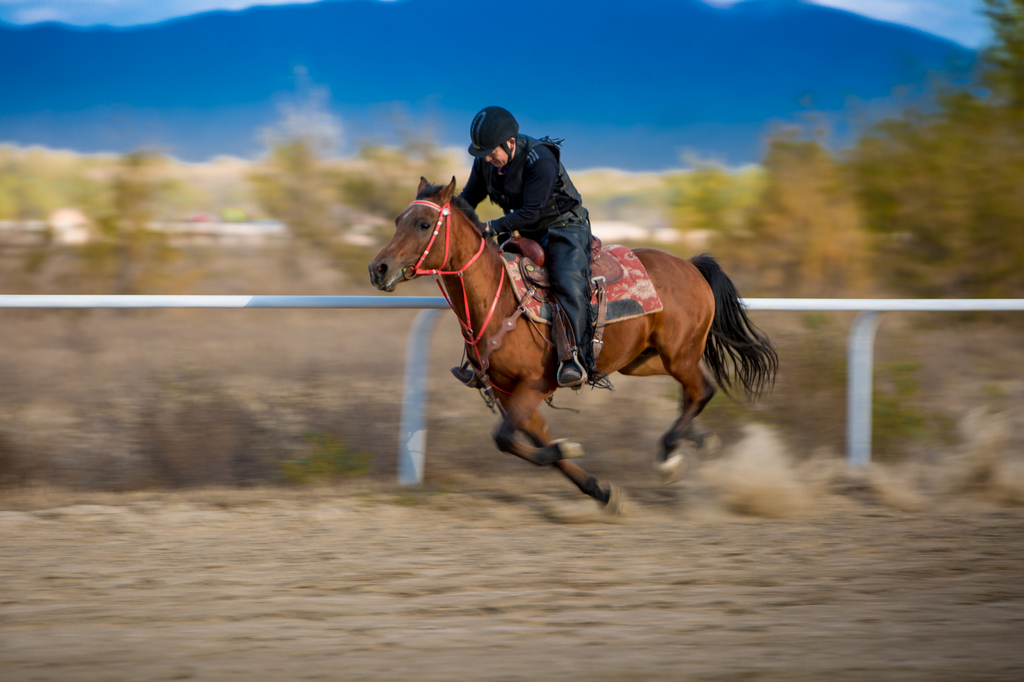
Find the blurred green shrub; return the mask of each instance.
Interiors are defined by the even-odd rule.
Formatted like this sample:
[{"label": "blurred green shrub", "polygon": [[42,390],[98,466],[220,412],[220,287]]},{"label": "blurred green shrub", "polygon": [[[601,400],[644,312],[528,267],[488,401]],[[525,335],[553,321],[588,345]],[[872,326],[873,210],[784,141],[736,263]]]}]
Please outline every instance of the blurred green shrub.
[{"label": "blurred green shrub", "polygon": [[734,171],[715,162],[691,156],[685,159],[689,171],[668,173],[664,178],[668,191],[667,200],[670,222],[673,228],[684,232],[694,230],[711,230],[725,237],[730,237],[745,232],[752,212],[762,192],[765,178],[763,170],[758,167],[747,167]]},{"label": "blurred green shrub", "polygon": [[879,461],[891,461],[904,459],[903,447],[926,436],[926,416],[914,408],[914,401],[919,395],[919,383],[915,377],[921,366],[919,362],[892,362],[879,367],[880,382],[889,386],[874,389],[872,404],[873,415],[872,434],[873,457]]},{"label": "blurred green shrub", "polygon": [[281,463],[282,472],[288,482],[300,484],[304,483],[323,482],[339,478],[360,476],[366,474],[369,470],[371,455],[367,453],[354,453],[349,451],[345,443],[338,438],[322,433],[310,433],[304,437],[311,443],[306,456],[285,461]]}]

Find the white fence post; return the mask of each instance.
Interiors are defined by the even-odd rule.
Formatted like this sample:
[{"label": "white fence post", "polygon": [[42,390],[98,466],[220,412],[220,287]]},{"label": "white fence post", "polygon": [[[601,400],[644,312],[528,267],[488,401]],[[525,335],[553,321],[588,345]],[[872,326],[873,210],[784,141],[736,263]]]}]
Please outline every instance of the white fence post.
[{"label": "white fence post", "polygon": [[404,375],[403,400],[399,435],[398,480],[401,485],[421,484],[423,480],[426,440],[426,429],[423,425],[423,406],[426,393],[426,378],[428,365],[429,335],[439,310],[435,309],[422,310],[416,317],[407,338]]},{"label": "white fence post", "polygon": [[875,336],[879,321],[879,311],[867,311],[859,313],[854,321],[848,339],[847,354],[847,456],[849,464],[856,467],[866,466],[871,460],[873,377],[873,352]]}]

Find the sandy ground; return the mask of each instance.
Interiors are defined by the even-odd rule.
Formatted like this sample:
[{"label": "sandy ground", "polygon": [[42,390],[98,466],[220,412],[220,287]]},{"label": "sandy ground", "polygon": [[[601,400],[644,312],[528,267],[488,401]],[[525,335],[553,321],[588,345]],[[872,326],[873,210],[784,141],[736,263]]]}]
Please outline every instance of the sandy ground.
[{"label": "sandy ground", "polygon": [[[0,676],[4,681],[208,679],[497,680],[1020,680],[1024,673],[1024,509],[968,496],[897,510],[865,477],[811,496],[807,475],[757,491],[722,485],[730,469],[721,467],[670,487],[633,490],[624,516],[608,519],[555,478],[535,477],[498,486],[462,484],[459,490],[345,486],[304,490],[272,489],[117,494],[5,493],[0,500]],[[755,502],[767,490],[774,503]]]}]

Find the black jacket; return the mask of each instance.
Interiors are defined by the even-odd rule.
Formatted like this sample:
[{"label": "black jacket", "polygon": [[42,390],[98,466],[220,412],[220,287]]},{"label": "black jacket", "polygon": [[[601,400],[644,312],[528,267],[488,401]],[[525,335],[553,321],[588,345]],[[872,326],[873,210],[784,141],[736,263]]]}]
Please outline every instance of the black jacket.
[{"label": "black jacket", "polygon": [[583,223],[588,221],[588,213],[582,205],[582,200],[560,160],[560,149],[557,142],[545,138],[538,140],[521,134],[516,137],[516,151],[511,163],[499,170],[482,158],[475,160],[469,179],[461,195],[474,208],[487,196],[504,211],[505,217],[492,222],[492,230],[498,234],[518,231],[524,236],[536,239],[541,238],[550,226],[561,223]]}]

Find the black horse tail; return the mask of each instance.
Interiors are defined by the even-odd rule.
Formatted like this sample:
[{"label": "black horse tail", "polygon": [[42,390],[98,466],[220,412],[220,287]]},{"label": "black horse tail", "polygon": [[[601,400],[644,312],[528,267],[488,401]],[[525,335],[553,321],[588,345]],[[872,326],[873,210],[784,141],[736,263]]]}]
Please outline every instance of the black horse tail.
[{"label": "black horse tail", "polygon": [[739,296],[734,284],[712,257],[705,253],[690,259],[710,285],[713,292],[715,303],[715,312],[703,356],[717,383],[728,394],[733,374],[740,380],[749,399],[755,399],[774,386],[778,365],[778,354],[770,339],[751,322],[739,300]]}]

